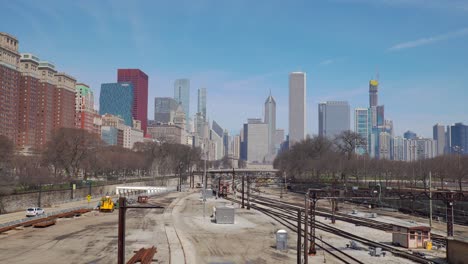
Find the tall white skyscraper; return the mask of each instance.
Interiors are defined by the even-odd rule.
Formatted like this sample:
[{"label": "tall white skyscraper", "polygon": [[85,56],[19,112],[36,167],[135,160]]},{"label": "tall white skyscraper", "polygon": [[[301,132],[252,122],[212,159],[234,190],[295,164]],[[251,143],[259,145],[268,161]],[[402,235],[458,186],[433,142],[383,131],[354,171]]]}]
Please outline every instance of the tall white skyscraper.
[{"label": "tall white skyscraper", "polygon": [[[186,117],[190,116],[190,80],[188,79],[177,79],[174,84],[174,99],[180,104],[181,104],[184,111]],[[188,118],[186,120],[186,127],[189,127],[188,120]]]},{"label": "tall white skyscraper", "polygon": [[275,150],[275,146],[276,124],[276,103],[270,92],[270,96],[266,99],[265,104],[265,110],[264,123],[266,123],[268,127],[268,137],[269,153],[272,157],[276,154]]},{"label": "tall white skyscraper", "polygon": [[305,139],[306,133],[306,72],[292,72],[289,76],[289,144],[291,147],[294,143]]}]

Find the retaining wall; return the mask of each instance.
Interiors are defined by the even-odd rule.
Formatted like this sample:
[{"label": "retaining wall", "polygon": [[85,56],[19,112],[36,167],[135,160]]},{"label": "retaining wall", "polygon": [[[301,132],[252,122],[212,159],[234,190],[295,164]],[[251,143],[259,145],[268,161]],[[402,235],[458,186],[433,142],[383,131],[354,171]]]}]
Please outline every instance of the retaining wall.
[{"label": "retaining wall", "polygon": [[[39,195],[41,199],[41,207],[52,207],[55,205],[76,200],[81,200],[86,199],[86,197],[89,193],[89,187],[85,187],[79,188],[73,191],[71,189],[67,190],[43,191],[41,193],[35,192],[20,194],[16,194],[5,196],[0,196],[0,214],[9,213],[17,211],[22,211],[29,207],[33,207],[38,206]],[[91,189],[91,194],[93,198],[105,195],[114,195],[117,186],[177,186],[178,182],[178,178],[170,177],[158,177],[153,180],[138,182],[117,184],[100,186],[93,186]],[[195,176],[195,182],[200,181],[199,176]]]}]

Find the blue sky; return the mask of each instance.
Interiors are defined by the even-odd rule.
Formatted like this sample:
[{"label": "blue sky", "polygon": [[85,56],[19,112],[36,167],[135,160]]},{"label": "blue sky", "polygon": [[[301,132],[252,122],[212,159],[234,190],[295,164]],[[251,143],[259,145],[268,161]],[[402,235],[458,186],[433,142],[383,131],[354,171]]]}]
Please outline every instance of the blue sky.
[{"label": "blue sky", "polygon": [[164,1],[87,1],[19,1],[0,0],[2,8],[0,30],[16,36],[20,42],[20,51],[34,53],[42,59],[54,62],[59,70],[67,72],[94,89],[97,103],[101,83],[115,82],[117,68],[139,68],[149,75],[149,118],[153,116],[154,96],[173,96],[173,81],[178,78],[191,78],[191,114],[196,112],[196,89],[206,86],[208,93],[208,116],[235,134],[248,117],[262,117],[263,104],[271,89],[277,103],[277,127],[287,129],[288,103],[288,72],[301,70],[307,72],[308,133],[317,134],[317,103],[326,100],[348,100],[352,108],[368,106],[368,81],[379,72],[381,85],[379,95],[380,104],[385,104],[386,118],[394,120],[396,135],[410,129],[424,136],[432,136],[432,125],[438,122],[445,124],[460,122],[468,123],[468,0],[324,0],[306,1],[266,0],[210,1],[206,0]]}]

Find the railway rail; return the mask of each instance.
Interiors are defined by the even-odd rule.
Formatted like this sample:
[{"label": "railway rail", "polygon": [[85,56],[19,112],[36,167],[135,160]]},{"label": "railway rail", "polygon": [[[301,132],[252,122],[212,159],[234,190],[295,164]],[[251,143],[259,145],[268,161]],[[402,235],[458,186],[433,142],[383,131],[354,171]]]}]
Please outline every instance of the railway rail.
[{"label": "railway rail", "polygon": [[[361,261],[346,253],[340,249],[328,243],[321,238],[315,238],[323,244],[321,245],[317,244],[317,246],[329,254],[333,256],[344,263],[348,264],[352,264],[356,263],[361,264],[365,263]],[[293,231],[297,233],[297,228],[294,223],[290,222],[294,220],[297,221],[297,216],[296,218],[292,217],[285,217],[283,214],[272,211],[255,205],[251,205],[251,208],[257,210],[274,219],[280,223]],[[239,203],[239,201],[229,198],[224,198],[233,202]],[[301,233],[302,239],[304,236],[304,230],[305,229],[301,228]],[[305,220],[301,220],[302,225]]]},{"label": "railway rail", "polygon": [[[359,226],[363,226],[379,230],[382,230],[390,232],[393,231],[393,224],[387,223],[382,222],[377,220],[355,216],[343,213],[335,212],[335,219],[347,222],[352,223]],[[282,204],[286,206],[298,206],[302,208],[303,204],[287,202],[274,199],[266,197],[255,195],[250,196],[257,200],[262,200],[267,201],[273,203],[277,203]],[[431,234],[431,240],[437,244],[445,247],[447,243],[446,237],[439,235],[435,234]],[[332,215],[332,211],[323,208],[319,208],[321,209],[315,211],[316,215],[330,218]]]},{"label": "railway rail", "polygon": [[[297,228],[294,223],[297,221],[297,210],[303,210],[301,206],[293,205],[285,202],[263,197],[255,196],[250,207],[259,211],[275,219],[293,231],[297,233]],[[434,262],[418,255],[414,255],[404,250],[400,250],[388,245],[376,242],[366,238],[350,233],[326,224],[316,221],[315,224],[315,228],[334,234],[338,236],[353,240],[360,243],[374,248],[379,247],[392,254],[401,257],[420,263],[430,264]],[[344,263],[362,263],[361,261],[356,259],[348,254],[337,248],[324,241],[320,237],[315,237],[315,240],[323,243],[327,247],[317,244],[315,245],[332,255]],[[306,222],[303,216],[300,220],[302,226]],[[230,200],[237,203],[240,203],[240,201],[228,198]],[[301,232],[303,234],[304,230],[303,228]]]}]

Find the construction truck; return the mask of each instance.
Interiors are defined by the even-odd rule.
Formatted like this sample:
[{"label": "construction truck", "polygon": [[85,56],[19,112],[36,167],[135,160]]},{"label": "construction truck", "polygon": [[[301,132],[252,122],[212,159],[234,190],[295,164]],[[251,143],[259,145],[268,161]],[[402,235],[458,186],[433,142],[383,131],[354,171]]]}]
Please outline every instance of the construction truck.
[{"label": "construction truck", "polygon": [[99,211],[102,212],[113,212],[115,207],[115,205],[111,197],[109,196],[104,196],[106,197],[102,197],[100,202],[99,205]]}]

